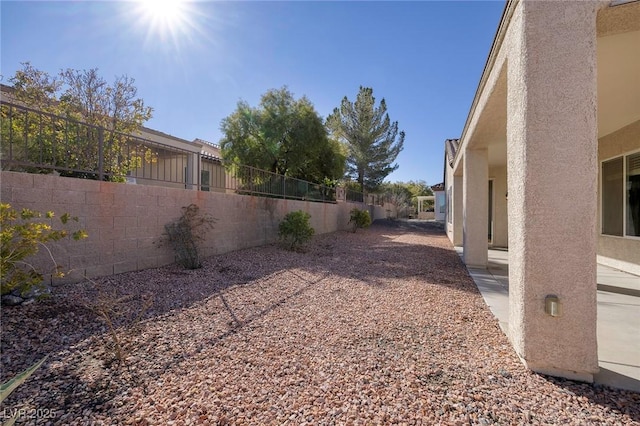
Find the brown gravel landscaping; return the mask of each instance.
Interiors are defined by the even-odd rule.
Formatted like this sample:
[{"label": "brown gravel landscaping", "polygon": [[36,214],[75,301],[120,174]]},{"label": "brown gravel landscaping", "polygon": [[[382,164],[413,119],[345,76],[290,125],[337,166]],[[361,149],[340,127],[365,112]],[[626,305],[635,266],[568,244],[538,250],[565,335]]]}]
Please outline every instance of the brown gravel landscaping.
[{"label": "brown gravel landscaping", "polygon": [[[443,231],[433,224],[414,221],[378,222],[368,229],[315,236],[305,252],[287,252],[275,244],[207,258],[202,269],[187,271],[174,266],[123,274],[84,283],[55,287],[52,299],[18,308],[2,308],[2,378],[3,382],[49,353],[49,357],[41,369],[5,401],[4,412],[23,407],[21,424],[90,425],[150,424],[163,425],[250,424],[259,425],[406,424],[499,425],[540,424],[640,424],[640,394],[532,374],[521,364]],[[122,350],[120,361],[109,326],[95,313],[106,306]],[[145,311],[143,304],[153,296],[153,305]]]}]

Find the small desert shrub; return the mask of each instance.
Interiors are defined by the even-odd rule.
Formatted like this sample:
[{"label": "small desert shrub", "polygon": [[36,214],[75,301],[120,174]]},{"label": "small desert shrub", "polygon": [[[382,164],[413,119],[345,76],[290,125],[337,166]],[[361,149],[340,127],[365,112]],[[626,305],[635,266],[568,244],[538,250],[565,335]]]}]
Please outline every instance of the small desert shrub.
[{"label": "small desert shrub", "polygon": [[[50,211],[44,214],[44,221],[42,213],[28,209],[23,209],[19,212],[12,208],[10,204],[0,203],[0,293],[4,295],[18,289],[22,294],[26,294],[35,287],[41,286],[43,282],[43,273],[25,259],[37,254],[40,248],[44,248],[48,253],[53,264],[52,273],[58,277],[64,276],[65,272],[56,262],[47,244],[68,237],[78,240],[88,237],[84,230],[79,230],[70,234],[66,229],[54,229],[51,223],[54,221],[54,212]],[[70,221],[78,221],[78,219],[66,213],[59,218],[60,226],[65,226]]]},{"label": "small desert shrub", "polygon": [[304,244],[311,239],[315,232],[313,227],[309,223],[311,215],[301,210],[293,212],[287,214],[279,225],[279,237],[287,247],[290,250],[297,250]]},{"label": "small desert shrub", "polygon": [[207,232],[212,229],[216,219],[208,214],[200,214],[198,205],[192,204],[182,208],[182,214],[180,218],[175,221],[165,225],[164,239],[160,242],[168,242],[174,251],[176,258],[176,262],[187,269],[197,269],[202,266],[200,259],[198,246],[200,242],[204,240]]},{"label": "small desert shrub", "polygon": [[371,218],[369,212],[366,210],[361,210],[357,208],[353,208],[350,213],[350,218],[349,223],[353,223],[352,227],[354,234],[358,228],[365,228],[371,225]]},{"label": "small desert shrub", "polygon": [[[126,354],[123,343],[131,336],[132,329],[143,319],[147,312],[154,305],[154,298],[152,294],[140,294],[118,295],[114,292],[100,290],[97,295],[90,300],[83,301],[82,304],[88,309],[95,313],[98,318],[107,327],[111,341],[107,341],[105,347],[107,353],[112,353],[116,362],[125,364]],[[95,286],[96,283],[89,279]]]}]

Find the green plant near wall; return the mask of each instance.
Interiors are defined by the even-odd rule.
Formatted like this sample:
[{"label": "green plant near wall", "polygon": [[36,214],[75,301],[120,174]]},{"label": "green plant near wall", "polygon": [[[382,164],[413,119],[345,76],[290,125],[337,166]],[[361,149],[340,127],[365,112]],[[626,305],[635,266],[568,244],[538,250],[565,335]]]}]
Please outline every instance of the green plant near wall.
[{"label": "green plant near wall", "polygon": [[176,220],[165,225],[165,232],[160,243],[168,243],[174,251],[176,258],[176,262],[187,269],[197,269],[202,266],[199,253],[199,245],[205,238],[207,232],[213,228],[216,219],[207,213],[201,214],[199,208],[196,204],[192,204],[182,208],[182,216]]},{"label": "green plant near wall", "polygon": [[350,212],[350,218],[349,223],[352,224],[352,232],[356,232],[358,228],[365,228],[371,225],[371,218],[369,212],[366,210],[361,210],[357,208],[353,208]]},{"label": "green plant near wall", "polygon": [[279,226],[279,236],[281,240],[289,250],[298,250],[307,242],[311,239],[315,232],[314,228],[310,225],[309,221],[311,217],[309,213],[300,210],[288,213],[280,223]]},{"label": "green plant near wall", "polygon": [[[78,230],[70,234],[66,229],[54,229],[51,223],[55,220],[55,214],[51,211],[44,214],[30,209],[23,209],[19,212],[6,203],[0,203],[0,293],[3,295],[17,289],[23,294],[28,293],[32,288],[43,285],[43,273],[26,260],[37,253],[42,248],[46,250],[53,264],[52,272],[55,276],[60,277],[64,276],[65,272],[56,262],[47,244],[68,237],[74,240],[80,240],[87,237],[87,233],[83,230]],[[60,225],[64,227],[71,221],[78,221],[78,219],[66,213],[59,218]]]}]

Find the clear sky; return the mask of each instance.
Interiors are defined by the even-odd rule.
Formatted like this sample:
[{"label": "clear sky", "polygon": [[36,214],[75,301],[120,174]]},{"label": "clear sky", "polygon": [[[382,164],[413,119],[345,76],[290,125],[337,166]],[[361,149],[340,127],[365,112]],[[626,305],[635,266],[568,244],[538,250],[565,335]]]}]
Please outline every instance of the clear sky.
[{"label": "clear sky", "polygon": [[220,121],[233,112],[240,99],[256,107],[261,95],[269,89],[287,86],[296,97],[307,96],[322,117],[328,116],[346,95],[353,102],[360,86],[372,87],[377,101],[385,97],[390,118],[406,133],[404,149],[397,159],[400,168],[386,179],[392,181],[424,180],[431,185],[441,182],[443,175],[444,140],[460,136],[504,7],[503,1],[324,2],[224,2],[202,1],[182,4],[164,14],[160,7],[166,0],[146,2],[86,1],[1,1],[1,24],[1,51],[0,74],[5,85],[26,60],[37,68],[55,74],[65,68],[82,69],[98,68],[100,74],[110,83],[119,75],[134,77],[139,96],[154,109],[153,117],[145,126],[188,140],[199,138],[216,143],[221,139]]}]

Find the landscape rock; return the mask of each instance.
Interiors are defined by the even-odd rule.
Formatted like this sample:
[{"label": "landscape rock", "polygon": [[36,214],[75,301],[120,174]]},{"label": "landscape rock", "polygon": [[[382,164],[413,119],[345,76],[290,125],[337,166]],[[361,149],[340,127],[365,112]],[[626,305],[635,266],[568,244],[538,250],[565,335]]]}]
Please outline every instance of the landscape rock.
[{"label": "landscape rock", "polygon": [[[47,362],[2,404],[7,409],[23,408],[41,417],[22,419],[21,425],[211,424],[283,425],[458,424],[493,425],[640,425],[640,394],[538,375],[524,368],[443,231],[427,223],[388,221],[354,233],[342,232],[315,236],[305,253],[284,251],[276,244],[238,251],[205,259],[201,270],[185,271],[176,266],[127,273],[55,288],[51,298],[14,309],[2,309],[1,361],[0,380],[5,381],[48,354]],[[108,321],[97,313],[107,305]],[[153,295],[153,305],[146,310],[147,295]]]}]

